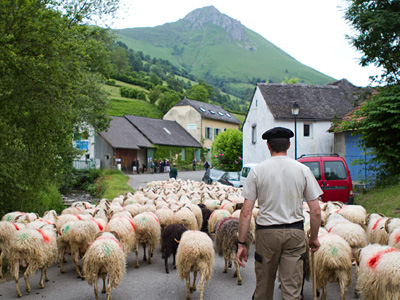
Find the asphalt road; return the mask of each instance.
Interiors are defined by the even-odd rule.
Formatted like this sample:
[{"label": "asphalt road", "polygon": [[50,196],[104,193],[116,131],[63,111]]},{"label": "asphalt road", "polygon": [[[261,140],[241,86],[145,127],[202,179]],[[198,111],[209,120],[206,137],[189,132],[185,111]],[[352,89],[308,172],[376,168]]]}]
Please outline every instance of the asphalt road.
[{"label": "asphalt road", "polygon": [[[177,271],[172,268],[172,256],[169,261],[170,267],[170,274],[165,274],[164,265],[159,247],[155,252],[151,265],[140,260],[140,268],[135,270],[135,253],[129,253],[127,260],[127,271],[119,286],[111,292],[113,300],[138,299],[163,299],[167,300],[186,299],[186,284],[178,278]],[[41,272],[37,272],[30,278],[31,294],[26,293],[24,279],[20,276],[20,288],[24,299],[30,300],[46,299],[71,300],[94,299],[94,289],[87,282],[77,278],[73,262],[70,257],[66,257],[68,261],[65,265],[66,274],[61,274],[57,266],[52,266],[48,271],[50,281],[45,284],[45,289],[39,289],[38,285]],[[250,252],[248,261],[245,268],[240,269],[244,285],[238,286],[235,278],[231,278],[235,269],[229,269],[227,274],[222,273],[224,265],[223,258],[215,256],[214,271],[211,279],[204,291],[204,300],[251,299],[255,286],[254,259],[254,246],[252,246]],[[155,180],[168,180],[168,174],[140,174],[130,176],[129,184],[134,188],[145,187],[147,182]],[[16,299],[16,294],[14,280],[10,279],[0,282],[0,299]],[[328,284],[328,293],[327,300],[335,300],[340,299],[340,291],[337,283]],[[179,172],[178,178],[185,179],[200,180],[205,171]],[[355,282],[353,269],[353,282],[347,291],[346,300],[355,300],[354,293]],[[304,299],[312,299],[312,289],[311,282],[305,282]],[[275,284],[274,300],[281,299],[278,283]],[[199,299],[199,292],[192,292],[192,299]],[[100,293],[99,300],[106,299],[106,295]],[[140,248],[140,259],[144,253]],[[101,281],[99,281],[99,289],[101,289]]]}]

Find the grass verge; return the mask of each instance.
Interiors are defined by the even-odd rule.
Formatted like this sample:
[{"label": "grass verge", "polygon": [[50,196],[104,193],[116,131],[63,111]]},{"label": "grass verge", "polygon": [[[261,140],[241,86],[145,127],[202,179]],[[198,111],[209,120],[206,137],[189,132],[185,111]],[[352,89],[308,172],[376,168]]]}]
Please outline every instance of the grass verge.
[{"label": "grass verge", "polygon": [[367,211],[367,213],[381,213],[388,217],[400,217],[400,183],[390,186],[376,188],[355,197],[355,203],[363,206]]},{"label": "grass verge", "polygon": [[99,198],[106,198],[111,200],[120,195],[123,195],[129,192],[135,193],[133,188],[128,185],[129,177],[122,172],[118,170],[114,169],[105,169],[101,171],[100,176],[96,179],[94,183],[90,188],[90,192]]}]

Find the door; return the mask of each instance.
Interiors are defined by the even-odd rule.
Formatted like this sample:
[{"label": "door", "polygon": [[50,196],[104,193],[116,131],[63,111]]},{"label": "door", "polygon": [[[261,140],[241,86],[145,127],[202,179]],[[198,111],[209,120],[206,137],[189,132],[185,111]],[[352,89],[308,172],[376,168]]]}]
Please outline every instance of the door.
[{"label": "door", "polygon": [[349,181],[351,182],[348,175],[347,169],[343,161],[339,160],[323,160],[323,171],[322,190],[324,191],[323,200],[325,202],[329,201],[333,201],[348,202],[349,192]]}]

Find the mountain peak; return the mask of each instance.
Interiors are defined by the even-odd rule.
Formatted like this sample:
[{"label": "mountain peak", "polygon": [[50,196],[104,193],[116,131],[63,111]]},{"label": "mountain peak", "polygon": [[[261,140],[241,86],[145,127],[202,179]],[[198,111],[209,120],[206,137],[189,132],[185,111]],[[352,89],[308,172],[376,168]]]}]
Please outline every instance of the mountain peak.
[{"label": "mountain peak", "polygon": [[190,24],[191,29],[198,30],[202,29],[205,24],[210,22],[213,24],[222,28],[235,40],[242,41],[247,39],[244,28],[245,28],[240,22],[222,13],[212,5],[206,7],[200,8],[193,11],[186,15],[184,19]]}]

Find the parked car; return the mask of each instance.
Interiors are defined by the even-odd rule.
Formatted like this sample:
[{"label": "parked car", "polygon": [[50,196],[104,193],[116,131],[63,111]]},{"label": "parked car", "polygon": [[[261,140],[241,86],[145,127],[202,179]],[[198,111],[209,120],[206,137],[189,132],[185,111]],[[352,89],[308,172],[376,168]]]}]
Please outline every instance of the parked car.
[{"label": "parked car", "polygon": [[205,173],[202,179],[202,181],[208,184],[210,184],[215,181],[219,181],[218,180],[225,172],[226,171],[216,169],[214,168],[209,168]]},{"label": "parked car", "polygon": [[225,172],[218,180],[219,182],[223,184],[232,186],[238,188],[240,185],[240,172],[236,172]]},{"label": "parked car", "polygon": [[245,164],[242,168],[240,178],[240,182],[239,186],[242,187],[244,186],[246,180],[248,175],[253,167],[257,165],[256,163],[248,163],[250,164]]},{"label": "parked car", "polygon": [[337,154],[309,154],[300,156],[301,157],[297,160],[310,168],[324,193],[322,196],[322,202],[335,201],[339,201],[344,203],[353,204],[354,200],[352,182],[349,169],[344,159]]}]

